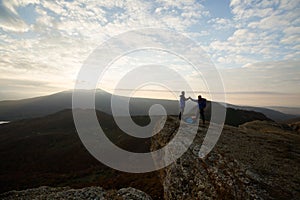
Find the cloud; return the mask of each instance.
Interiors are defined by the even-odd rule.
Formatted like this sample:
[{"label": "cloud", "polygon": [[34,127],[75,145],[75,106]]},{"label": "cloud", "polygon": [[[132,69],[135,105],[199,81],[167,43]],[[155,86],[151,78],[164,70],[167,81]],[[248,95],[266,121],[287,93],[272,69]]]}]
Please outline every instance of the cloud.
[{"label": "cloud", "polygon": [[294,60],[296,61],[288,60],[284,60],[282,61],[262,62],[254,63],[250,63],[245,65],[241,68],[227,69],[221,69],[221,72],[224,78],[224,81],[228,91],[249,91],[253,92],[258,91],[262,91],[291,93],[295,93],[300,87],[300,70],[299,68],[300,60]]},{"label": "cloud", "polygon": [[16,10],[16,7],[19,5],[15,2],[17,1],[11,1],[1,0],[0,5],[0,28],[4,29],[2,30],[17,32],[24,32],[28,31],[29,28],[27,24],[21,19]]},{"label": "cloud", "polygon": [[214,18],[210,20],[207,22],[213,26],[211,27],[218,31],[219,30],[225,29],[229,29],[234,28],[235,24],[234,23],[231,19],[221,18]]},{"label": "cloud", "polygon": [[296,0],[292,0],[287,2],[283,1],[270,1],[266,0],[258,1],[252,1],[248,0],[244,1],[238,0],[232,0],[230,4],[233,16],[232,20],[229,19],[225,20],[215,18],[210,20],[209,22],[213,23],[216,30],[221,28],[220,21],[229,24],[226,26],[232,33],[227,38],[214,40],[208,45],[208,51],[212,54],[213,60],[218,67],[239,67],[248,63],[254,63],[260,61],[281,60],[290,59],[294,60],[299,58],[299,49],[297,48],[300,44],[299,38],[300,16],[300,3]]},{"label": "cloud", "polygon": [[0,99],[3,100],[19,99],[28,98],[35,96],[38,96],[47,95],[50,93],[60,92],[62,87],[58,85],[54,85],[52,81],[47,79],[41,80],[31,80],[26,77],[20,78],[22,77],[16,77],[14,78],[1,78],[0,81],[0,85],[2,86],[0,92]]},{"label": "cloud", "polygon": [[231,0],[230,5],[231,9],[232,7],[232,12],[235,16],[233,17],[237,20],[247,20],[251,18],[260,17],[260,18],[268,16],[274,11],[273,8],[279,5],[279,0],[270,1],[268,0],[257,1],[245,0]]},{"label": "cloud", "polygon": [[291,105],[300,106],[299,102],[300,94],[299,90],[300,86],[300,68],[299,70],[300,60],[290,61],[292,60],[281,60],[283,61],[262,62],[245,64],[242,68],[224,69],[220,69],[221,75],[222,75],[227,94],[227,98],[228,102],[247,105],[262,105],[267,106],[271,105],[291,106]]},{"label": "cloud", "polygon": [[284,17],[283,16],[282,14],[277,14],[279,15],[273,14],[270,16],[266,16],[268,17],[263,18],[259,21],[257,21],[249,23],[248,27],[253,28],[257,28],[265,30],[284,30],[282,29],[289,26],[292,19]]}]

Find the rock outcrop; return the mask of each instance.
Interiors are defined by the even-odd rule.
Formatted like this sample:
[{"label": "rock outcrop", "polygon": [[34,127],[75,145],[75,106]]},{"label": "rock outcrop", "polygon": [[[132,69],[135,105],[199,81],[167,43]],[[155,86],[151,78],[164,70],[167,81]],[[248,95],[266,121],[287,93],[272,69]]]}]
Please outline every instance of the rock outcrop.
[{"label": "rock outcrop", "polygon": [[145,193],[139,190],[132,188],[123,188],[117,191],[115,190],[109,190],[107,191],[100,187],[90,187],[79,189],[73,189],[69,187],[57,187],[55,188],[43,186],[38,188],[25,190],[21,191],[12,191],[4,193],[0,195],[0,199],[5,200],[52,200],[70,199],[83,200],[91,199],[94,200],[104,200],[108,199],[113,200],[130,200],[134,199],[147,200],[151,200],[151,197]]},{"label": "rock outcrop", "polygon": [[[192,144],[189,148],[187,152],[174,163],[159,171],[164,189],[164,198],[167,199],[260,199],[297,199],[300,195],[300,137],[294,132],[288,130],[273,122],[259,121],[247,123],[239,127],[225,126],[218,143],[210,154],[204,159],[200,159],[198,155],[204,137],[208,126],[198,128],[198,132]],[[152,150],[159,149],[167,144],[177,131],[179,125],[177,119],[173,118],[169,118],[163,130],[152,138]],[[185,124],[187,137],[190,133],[189,124]]]},{"label": "rock outcrop", "polygon": [[300,133],[300,121],[298,122],[296,122],[289,124],[292,129],[298,133]]}]

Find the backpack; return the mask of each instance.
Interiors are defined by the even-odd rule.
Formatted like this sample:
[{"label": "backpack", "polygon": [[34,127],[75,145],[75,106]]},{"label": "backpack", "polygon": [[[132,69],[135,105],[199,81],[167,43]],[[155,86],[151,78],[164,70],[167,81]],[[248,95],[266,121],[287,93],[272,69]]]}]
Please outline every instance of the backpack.
[{"label": "backpack", "polygon": [[202,107],[205,108],[206,108],[206,99],[204,97],[202,100]]},{"label": "backpack", "polygon": [[204,98],[202,98],[200,102],[198,100],[199,109],[204,109],[206,106],[206,99]]}]

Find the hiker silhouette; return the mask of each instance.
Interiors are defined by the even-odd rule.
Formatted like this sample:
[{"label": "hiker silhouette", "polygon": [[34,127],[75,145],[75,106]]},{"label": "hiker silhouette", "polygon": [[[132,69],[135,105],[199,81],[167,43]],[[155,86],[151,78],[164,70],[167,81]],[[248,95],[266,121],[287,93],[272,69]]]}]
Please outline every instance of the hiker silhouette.
[{"label": "hiker silhouette", "polygon": [[189,99],[185,97],[185,93],[186,92],[182,91],[180,97],[180,112],[178,117],[180,121],[181,120],[184,112],[185,106],[185,102]]},{"label": "hiker silhouette", "polygon": [[194,102],[198,103],[198,105],[199,111],[197,111],[196,118],[200,117],[199,116],[199,112],[200,113],[203,124],[204,126],[205,122],[205,119],[204,110],[206,106],[206,99],[204,98],[202,98],[201,94],[200,96],[199,94],[198,99],[192,99],[191,97],[187,98],[191,100]]}]

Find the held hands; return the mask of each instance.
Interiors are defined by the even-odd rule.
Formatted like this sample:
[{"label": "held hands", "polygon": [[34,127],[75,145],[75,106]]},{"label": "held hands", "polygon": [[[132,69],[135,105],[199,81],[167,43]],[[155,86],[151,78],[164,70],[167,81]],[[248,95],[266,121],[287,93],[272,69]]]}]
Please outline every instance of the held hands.
[{"label": "held hands", "polygon": [[188,99],[187,97],[185,101],[190,100],[194,100],[190,97],[188,97]]}]

